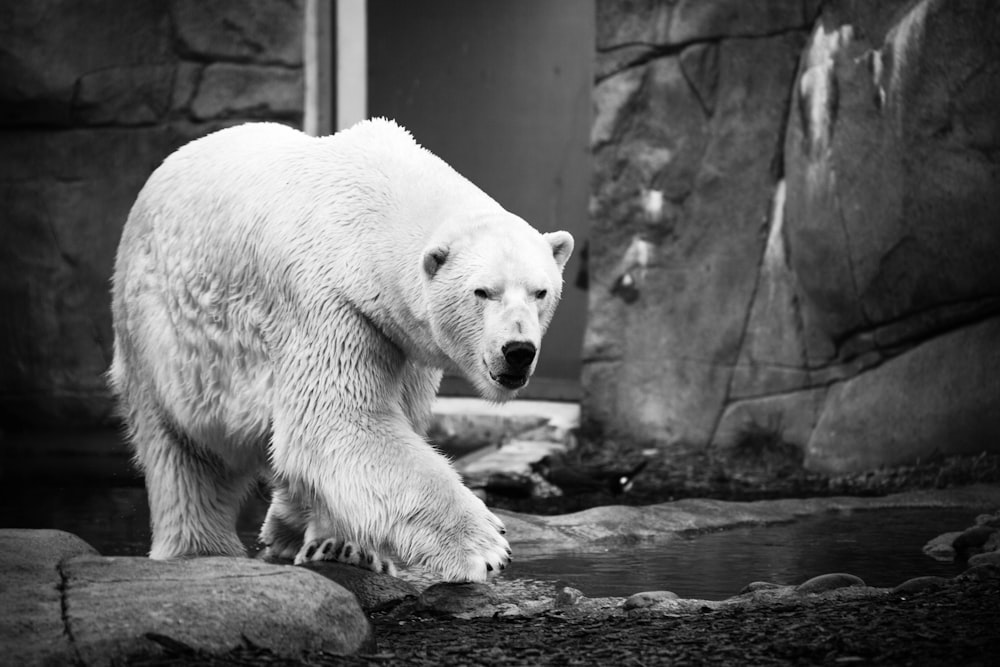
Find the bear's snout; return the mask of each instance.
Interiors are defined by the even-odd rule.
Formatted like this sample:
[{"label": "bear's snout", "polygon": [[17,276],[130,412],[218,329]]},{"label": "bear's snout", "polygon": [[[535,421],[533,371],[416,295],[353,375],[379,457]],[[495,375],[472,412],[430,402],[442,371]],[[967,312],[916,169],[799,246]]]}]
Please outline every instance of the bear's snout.
[{"label": "bear's snout", "polygon": [[536,348],[533,343],[524,341],[515,341],[504,344],[502,348],[502,352],[509,367],[512,371],[519,372],[527,371],[531,365],[536,355]]}]

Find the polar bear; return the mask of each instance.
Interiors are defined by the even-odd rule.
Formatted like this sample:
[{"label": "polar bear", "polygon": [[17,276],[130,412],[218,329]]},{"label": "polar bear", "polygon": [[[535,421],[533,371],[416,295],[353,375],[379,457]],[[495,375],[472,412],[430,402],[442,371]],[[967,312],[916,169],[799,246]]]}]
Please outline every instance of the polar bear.
[{"label": "polar bear", "polygon": [[389,120],[369,120],[329,137],[316,138],[276,123],[253,123],[222,130],[183,146],[154,171],[131,209],[118,249],[113,280],[114,356],[108,378],[120,405],[138,465],[145,473],[152,523],[151,559],[246,554],[235,532],[235,518],[252,482],[264,474],[272,484],[272,500],[259,538],[270,556],[296,561],[338,560],[393,573],[397,562],[429,568],[451,581],[480,581],[508,564],[511,554],[502,522],[464,485],[450,463],[422,438],[443,369],[462,373],[489,401],[509,401],[530,380],[544,333],[560,298],[563,270],[575,244],[569,232],[541,233],[506,210]]}]

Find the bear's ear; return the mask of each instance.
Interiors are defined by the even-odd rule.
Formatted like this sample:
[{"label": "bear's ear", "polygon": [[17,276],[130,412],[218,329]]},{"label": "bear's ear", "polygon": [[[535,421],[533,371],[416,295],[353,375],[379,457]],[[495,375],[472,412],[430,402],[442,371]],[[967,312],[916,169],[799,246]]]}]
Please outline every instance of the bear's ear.
[{"label": "bear's ear", "polygon": [[443,246],[436,246],[426,250],[423,255],[423,268],[428,278],[433,278],[446,260],[448,255],[448,248]]},{"label": "bear's ear", "polygon": [[574,240],[571,234],[565,231],[558,231],[544,234],[542,235],[552,248],[553,256],[560,270],[564,269],[574,249]]}]

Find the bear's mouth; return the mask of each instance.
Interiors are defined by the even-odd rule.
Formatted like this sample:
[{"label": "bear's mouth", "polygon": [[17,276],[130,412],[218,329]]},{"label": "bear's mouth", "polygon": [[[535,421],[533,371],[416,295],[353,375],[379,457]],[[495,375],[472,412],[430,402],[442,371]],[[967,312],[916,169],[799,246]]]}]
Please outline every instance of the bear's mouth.
[{"label": "bear's mouth", "polygon": [[491,371],[488,372],[493,381],[507,389],[518,389],[524,386],[528,380],[528,376],[524,374],[517,374],[501,373],[496,375]]}]

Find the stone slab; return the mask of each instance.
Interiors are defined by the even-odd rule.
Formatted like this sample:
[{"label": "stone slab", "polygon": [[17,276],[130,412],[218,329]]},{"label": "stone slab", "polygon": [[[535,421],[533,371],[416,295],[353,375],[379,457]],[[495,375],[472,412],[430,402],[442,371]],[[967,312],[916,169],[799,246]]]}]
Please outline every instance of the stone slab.
[{"label": "stone slab", "polygon": [[139,558],[117,558],[85,556],[66,561],[66,622],[81,660],[88,665],[110,664],[135,656],[160,654],[162,647],[147,637],[148,633],[163,635],[195,649],[222,654],[249,642],[289,659],[301,659],[320,651],[349,655],[371,645],[371,629],[355,597],[337,584],[303,568],[267,564],[252,560],[217,557],[165,562]]}]

